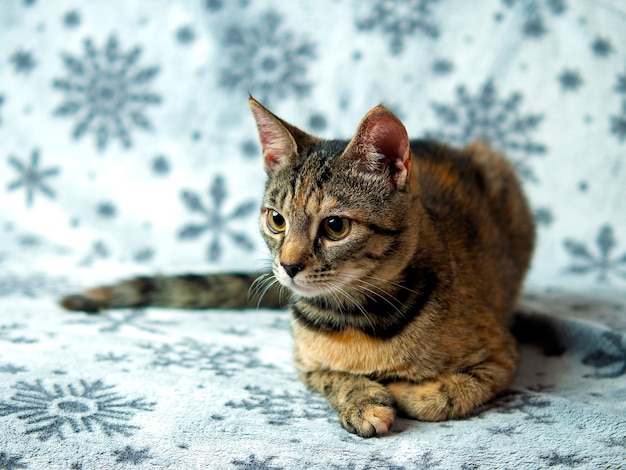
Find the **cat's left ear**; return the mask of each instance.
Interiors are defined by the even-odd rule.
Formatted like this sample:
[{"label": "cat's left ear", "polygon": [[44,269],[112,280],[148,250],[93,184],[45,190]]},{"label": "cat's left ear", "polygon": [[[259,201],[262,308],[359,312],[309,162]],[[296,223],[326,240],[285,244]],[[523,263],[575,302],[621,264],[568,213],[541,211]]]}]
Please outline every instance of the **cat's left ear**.
[{"label": "cat's left ear", "polygon": [[302,131],[276,116],[251,96],[249,98],[249,105],[256,122],[257,128],[262,149],[265,169],[268,174],[273,172],[297,154],[305,152],[309,147],[315,143],[318,139]]},{"label": "cat's left ear", "polygon": [[362,172],[388,178],[394,189],[401,190],[405,188],[407,183],[411,161],[410,142],[406,129],[400,120],[389,110],[380,104],[371,110],[363,119],[359,125],[355,134],[344,153],[348,157],[358,160],[358,169]]}]

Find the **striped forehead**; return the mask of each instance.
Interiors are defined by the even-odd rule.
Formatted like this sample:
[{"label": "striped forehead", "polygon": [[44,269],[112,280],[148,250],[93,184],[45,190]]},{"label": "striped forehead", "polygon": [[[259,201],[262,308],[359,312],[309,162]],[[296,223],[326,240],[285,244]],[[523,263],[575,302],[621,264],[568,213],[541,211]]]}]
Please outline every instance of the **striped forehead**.
[{"label": "striped forehead", "polygon": [[344,146],[326,145],[321,149],[314,149],[305,157],[300,158],[278,172],[268,183],[266,195],[266,203],[281,210],[288,210],[293,213],[313,217],[320,213],[326,213],[341,204],[336,196],[331,196],[327,190],[331,185],[336,157],[340,154]]}]

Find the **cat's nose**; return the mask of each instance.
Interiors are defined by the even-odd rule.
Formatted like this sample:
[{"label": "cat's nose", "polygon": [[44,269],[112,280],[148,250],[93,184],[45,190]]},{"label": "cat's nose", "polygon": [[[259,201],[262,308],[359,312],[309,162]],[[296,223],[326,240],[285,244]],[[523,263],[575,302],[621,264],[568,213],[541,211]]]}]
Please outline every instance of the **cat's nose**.
[{"label": "cat's nose", "polygon": [[301,271],[305,268],[305,265],[301,263],[289,264],[281,263],[281,265],[284,269],[287,274],[292,278],[294,277]]}]

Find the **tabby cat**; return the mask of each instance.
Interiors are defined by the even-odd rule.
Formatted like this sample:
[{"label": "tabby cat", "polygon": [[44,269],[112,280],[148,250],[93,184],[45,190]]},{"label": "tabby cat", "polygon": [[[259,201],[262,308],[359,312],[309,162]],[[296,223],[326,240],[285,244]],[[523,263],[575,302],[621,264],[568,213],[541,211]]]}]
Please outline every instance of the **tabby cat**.
[{"label": "tabby cat", "polygon": [[251,303],[246,294],[254,283],[262,295],[259,305],[266,308],[279,307],[279,285],[290,290],[295,362],[303,383],[326,397],[347,430],[364,437],[386,434],[398,412],[420,420],[437,421],[467,416],[508,386],[514,377],[518,355],[507,322],[519,293],[534,244],[534,222],[512,166],[500,155],[478,141],[461,150],[430,140],[409,140],[405,127],[391,111],[378,105],[364,117],[351,140],[324,140],[310,135],[279,118],[251,97],[250,106],[256,121],[268,178],[261,209],[260,228],[273,257],[273,274],[249,275],[228,274],[138,278],[111,286],[98,287],[62,300],[64,308],[94,312],[102,309],[145,306],[193,308],[244,308]]}]

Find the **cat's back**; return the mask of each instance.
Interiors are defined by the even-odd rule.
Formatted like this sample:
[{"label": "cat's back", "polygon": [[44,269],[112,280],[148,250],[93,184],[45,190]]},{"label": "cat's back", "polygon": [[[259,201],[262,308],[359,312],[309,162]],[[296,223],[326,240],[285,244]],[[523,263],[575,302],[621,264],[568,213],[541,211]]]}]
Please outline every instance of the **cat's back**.
[{"label": "cat's back", "polygon": [[[430,140],[416,140],[411,142],[415,170],[418,174],[418,196],[440,239],[454,253],[461,275],[466,274],[468,282],[478,282],[484,295],[493,295],[494,285],[499,294],[507,290],[507,286],[517,290],[528,267],[534,244],[534,224],[533,217],[513,165],[503,156],[481,142],[474,142],[461,149],[455,148]],[[508,299],[517,296],[511,292],[498,297]],[[509,302],[505,301],[504,309],[510,308]]]}]

